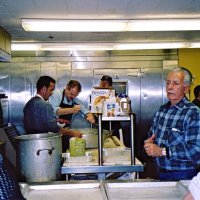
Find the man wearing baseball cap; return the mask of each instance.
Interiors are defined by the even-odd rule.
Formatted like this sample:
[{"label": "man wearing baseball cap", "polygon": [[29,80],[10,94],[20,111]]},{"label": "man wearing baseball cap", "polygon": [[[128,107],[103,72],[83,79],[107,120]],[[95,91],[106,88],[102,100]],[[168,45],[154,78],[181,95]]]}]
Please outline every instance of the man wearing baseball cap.
[{"label": "man wearing baseball cap", "polygon": [[105,76],[102,76],[100,84],[100,87],[108,89],[112,89],[112,85],[113,81],[111,77],[107,75],[103,75]]}]

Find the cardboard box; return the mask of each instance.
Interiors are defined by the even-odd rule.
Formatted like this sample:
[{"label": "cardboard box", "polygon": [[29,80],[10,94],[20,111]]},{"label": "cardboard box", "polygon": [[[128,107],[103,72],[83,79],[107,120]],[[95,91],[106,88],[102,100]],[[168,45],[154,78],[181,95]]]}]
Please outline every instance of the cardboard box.
[{"label": "cardboard box", "polygon": [[91,98],[91,112],[94,113],[102,113],[103,111],[103,101],[106,101],[104,100],[115,98],[115,90],[105,89],[92,89]]}]

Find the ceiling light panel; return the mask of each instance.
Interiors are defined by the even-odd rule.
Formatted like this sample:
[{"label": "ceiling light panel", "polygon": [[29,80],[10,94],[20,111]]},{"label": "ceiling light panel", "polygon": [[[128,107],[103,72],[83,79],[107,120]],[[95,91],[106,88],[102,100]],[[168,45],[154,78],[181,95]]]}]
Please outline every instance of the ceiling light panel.
[{"label": "ceiling light panel", "polygon": [[40,51],[55,51],[76,50],[86,50],[84,51],[91,50],[135,50],[144,49],[142,50],[149,49],[170,49],[191,48],[200,48],[200,42],[163,42],[165,43],[159,42],[161,43],[12,43],[11,47],[12,51],[35,51],[33,50]]},{"label": "ceiling light panel", "polygon": [[113,32],[136,31],[182,31],[189,30],[187,31],[196,30],[200,30],[200,19],[164,19],[130,20],[72,20],[40,19],[22,19],[22,27],[27,31],[31,31],[64,32]]},{"label": "ceiling light panel", "polygon": [[41,31],[68,32],[115,32],[126,31],[127,29],[128,24],[129,20],[55,20],[35,19],[22,19],[22,27],[23,27],[25,31]]}]

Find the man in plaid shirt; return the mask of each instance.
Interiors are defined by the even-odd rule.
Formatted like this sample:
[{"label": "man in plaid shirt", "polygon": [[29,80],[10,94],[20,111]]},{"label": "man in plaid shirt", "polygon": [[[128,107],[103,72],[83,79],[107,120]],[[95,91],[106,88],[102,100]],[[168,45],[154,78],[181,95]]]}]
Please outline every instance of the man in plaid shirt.
[{"label": "man in plaid shirt", "polygon": [[190,86],[192,82],[192,76],[190,72],[186,69],[182,67],[179,67],[172,70],[169,74],[167,78],[166,85],[166,89],[167,95],[169,102],[161,106],[156,113],[151,127],[149,133],[149,137],[144,143],[144,148],[148,156],[152,156],[154,158],[157,168],[159,180],[173,181],[191,179],[198,173],[197,169],[200,163],[200,110],[186,98],[186,94],[189,90]]}]

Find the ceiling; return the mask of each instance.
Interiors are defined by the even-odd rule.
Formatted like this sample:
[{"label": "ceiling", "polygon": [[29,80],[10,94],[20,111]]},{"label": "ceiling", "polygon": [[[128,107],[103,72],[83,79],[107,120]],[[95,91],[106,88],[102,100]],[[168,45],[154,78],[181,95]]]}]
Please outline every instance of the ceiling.
[{"label": "ceiling", "polygon": [[19,42],[29,41],[44,42],[164,42],[187,41],[200,41],[200,31],[192,31],[148,32],[83,32],[79,33],[67,32],[62,33],[56,32],[25,32],[21,25],[21,18],[42,18],[65,19],[129,19],[174,18],[200,18],[200,0],[170,0],[166,1],[162,0],[56,0],[0,0],[0,24],[5,30],[11,34],[12,41]]}]

